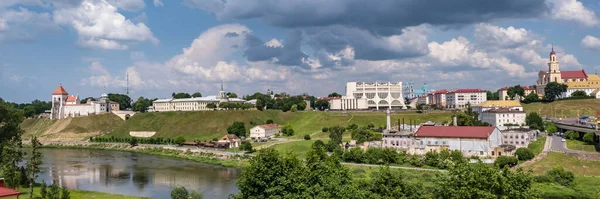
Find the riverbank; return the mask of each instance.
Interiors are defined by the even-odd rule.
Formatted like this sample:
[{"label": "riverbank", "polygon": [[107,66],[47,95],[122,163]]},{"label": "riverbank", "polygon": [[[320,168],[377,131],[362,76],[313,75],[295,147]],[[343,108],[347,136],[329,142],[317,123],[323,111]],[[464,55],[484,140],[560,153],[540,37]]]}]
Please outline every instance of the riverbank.
[{"label": "riverbank", "polygon": [[[121,199],[146,199],[146,197],[129,196],[123,195],[106,193],[102,192],[89,191],[81,190],[69,190],[70,194],[69,194],[71,199],[79,199],[100,198]],[[29,188],[19,188],[18,190],[22,193],[19,198],[28,198],[29,194]],[[34,187],[34,192],[33,197],[35,198],[39,198],[41,197],[40,192],[40,187]]]},{"label": "riverbank", "polygon": [[117,151],[133,152],[137,153],[161,156],[169,157],[203,163],[235,168],[242,168],[249,165],[248,158],[247,156],[233,156],[230,158],[219,156],[213,153],[205,152],[194,152],[188,148],[172,149],[166,149],[162,147],[148,146],[140,146],[132,147],[127,144],[117,144],[95,143],[91,143],[87,144],[46,144],[41,147],[44,148],[53,148],[76,149],[110,150]]}]

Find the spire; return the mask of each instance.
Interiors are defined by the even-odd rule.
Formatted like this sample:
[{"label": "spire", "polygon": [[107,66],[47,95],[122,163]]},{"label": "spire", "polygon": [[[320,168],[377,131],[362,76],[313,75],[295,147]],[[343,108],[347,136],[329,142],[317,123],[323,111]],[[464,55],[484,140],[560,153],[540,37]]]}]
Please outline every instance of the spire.
[{"label": "spire", "polygon": [[552,49],[550,55],[556,54],[555,53],[555,52],[553,48],[553,43],[551,49]]},{"label": "spire", "polygon": [[223,79],[221,79],[221,87],[220,91],[224,91],[223,86]]}]

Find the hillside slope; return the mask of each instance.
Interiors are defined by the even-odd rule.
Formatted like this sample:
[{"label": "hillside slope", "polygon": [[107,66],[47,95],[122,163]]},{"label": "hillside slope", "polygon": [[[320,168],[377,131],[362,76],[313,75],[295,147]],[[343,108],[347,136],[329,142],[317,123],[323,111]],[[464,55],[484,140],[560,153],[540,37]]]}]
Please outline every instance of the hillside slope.
[{"label": "hillside slope", "polygon": [[34,135],[38,137],[43,141],[77,141],[84,140],[91,136],[96,136],[113,131],[117,127],[121,125],[124,121],[114,114],[104,114],[100,115],[96,115],[84,117],[69,118],[57,120],[41,119],[27,119],[21,124],[21,128],[25,131],[24,135],[24,139],[29,139],[30,136]]},{"label": "hillside slope", "polygon": [[567,100],[557,101],[549,103],[543,103],[539,102],[527,104],[523,104],[524,109],[527,113],[532,112],[537,112],[543,117],[574,117],[586,115],[591,116],[596,116],[597,110],[600,110],[600,99],[582,99],[580,100]]}]

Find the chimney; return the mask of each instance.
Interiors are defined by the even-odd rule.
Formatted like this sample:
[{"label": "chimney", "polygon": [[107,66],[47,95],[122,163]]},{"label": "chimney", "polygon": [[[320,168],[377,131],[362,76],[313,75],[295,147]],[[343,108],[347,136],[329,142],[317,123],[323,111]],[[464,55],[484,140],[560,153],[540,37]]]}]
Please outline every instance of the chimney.
[{"label": "chimney", "polygon": [[457,126],[457,118],[455,115],[453,118],[453,126]]}]

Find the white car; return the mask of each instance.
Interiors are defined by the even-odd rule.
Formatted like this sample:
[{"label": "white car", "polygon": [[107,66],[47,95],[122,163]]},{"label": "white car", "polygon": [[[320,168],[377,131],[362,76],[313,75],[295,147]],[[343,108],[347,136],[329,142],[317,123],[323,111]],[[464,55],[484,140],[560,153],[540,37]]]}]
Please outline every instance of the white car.
[{"label": "white car", "polygon": [[566,140],[564,138],[560,141],[565,142],[566,142]]}]

